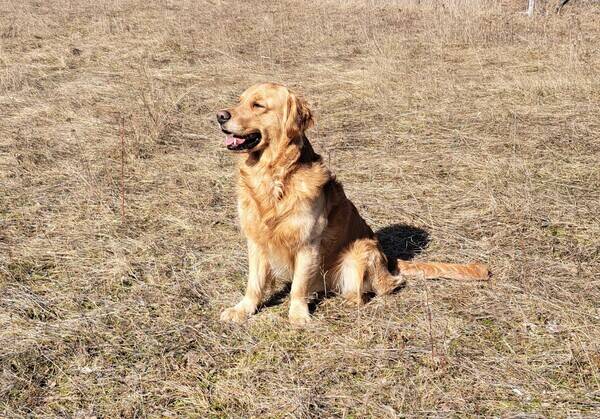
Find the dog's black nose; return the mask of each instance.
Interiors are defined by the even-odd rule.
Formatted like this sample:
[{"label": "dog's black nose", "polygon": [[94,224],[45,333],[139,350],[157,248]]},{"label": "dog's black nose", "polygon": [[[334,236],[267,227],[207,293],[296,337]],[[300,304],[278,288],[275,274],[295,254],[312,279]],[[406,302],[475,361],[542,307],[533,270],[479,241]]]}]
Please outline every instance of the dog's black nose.
[{"label": "dog's black nose", "polygon": [[219,124],[223,124],[228,121],[231,117],[231,114],[226,110],[222,110],[217,112],[217,122],[218,120]]}]

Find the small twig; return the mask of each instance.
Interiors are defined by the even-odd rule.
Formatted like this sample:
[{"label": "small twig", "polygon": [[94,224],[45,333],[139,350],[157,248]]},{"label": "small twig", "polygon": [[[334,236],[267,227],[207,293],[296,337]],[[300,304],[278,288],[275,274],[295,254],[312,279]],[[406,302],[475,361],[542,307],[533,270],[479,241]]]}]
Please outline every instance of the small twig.
[{"label": "small twig", "polygon": [[125,155],[125,120],[123,116],[120,116],[120,133],[121,155],[121,215],[122,221],[124,224],[125,216],[125,181],[124,177]]},{"label": "small twig", "polygon": [[559,15],[562,9],[570,0],[560,0],[556,8],[556,13]]},{"label": "small twig", "polygon": [[535,0],[528,0],[528,7],[526,12],[525,13],[530,17],[532,17],[534,13],[535,4]]},{"label": "small twig", "polygon": [[435,368],[436,362],[435,363],[436,357],[436,353],[433,336],[432,327],[432,315],[429,303],[428,291],[428,287],[426,287],[425,290],[425,298],[429,330],[429,334],[431,350],[432,364],[433,368]]}]

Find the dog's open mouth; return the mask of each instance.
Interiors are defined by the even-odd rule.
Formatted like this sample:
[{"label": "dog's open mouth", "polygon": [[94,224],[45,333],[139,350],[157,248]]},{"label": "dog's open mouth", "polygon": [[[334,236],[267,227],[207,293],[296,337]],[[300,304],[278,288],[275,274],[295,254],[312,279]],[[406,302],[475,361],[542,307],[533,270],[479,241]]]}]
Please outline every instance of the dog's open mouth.
[{"label": "dog's open mouth", "polygon": [[260,132],[255,132],[242,136],[234,134],[228,131],[222,130],[226,134],[225,143],[228,150],[235,151],[240,151],[249,150],[256,146],[260,142],[261,138]]}]

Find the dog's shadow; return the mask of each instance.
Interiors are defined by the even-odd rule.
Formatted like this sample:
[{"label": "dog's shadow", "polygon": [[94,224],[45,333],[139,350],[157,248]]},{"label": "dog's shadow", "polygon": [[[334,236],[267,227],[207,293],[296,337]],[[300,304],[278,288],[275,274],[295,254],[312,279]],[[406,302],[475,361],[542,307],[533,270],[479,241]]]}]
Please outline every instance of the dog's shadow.
[{"label": "dog's shadow", "polygon": [[[404,224],[395,224],[382,228],[375,233],[386,256],[388,261],[388,269],[394,274],[397,270],[397,259],[410,260],[422,252],[428,245],[430,240],[428,232],[420,228]],[[263,303],[262,308],[275,306],[283,303],[290,291],[292,283],[288,282],[283,287],[272,294],[268,300]],[[310,312],[313,313],[316,308],[327,295],[320,294],[309,303]]]},{"label": "dog's shadow", "polygon": [[397,259],[410,260],[422,252],[428,245],[430,240],[428,232],[420,228],[404,224],[396,224],[380,229],[375,233],[387,258],[388,262],[388,269],[392,272],[397,271]]}]

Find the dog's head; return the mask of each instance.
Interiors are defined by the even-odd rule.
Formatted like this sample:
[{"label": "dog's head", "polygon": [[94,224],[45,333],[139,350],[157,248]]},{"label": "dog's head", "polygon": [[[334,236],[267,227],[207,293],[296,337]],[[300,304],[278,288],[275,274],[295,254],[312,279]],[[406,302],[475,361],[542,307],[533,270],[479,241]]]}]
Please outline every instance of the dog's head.
[{"label": "dog's head", "polygon": [[225,144],[229,150],[244,152],[264,150],[271,145],[282,145],[303,134],[313,123],[312,115],[305,100],[297,96],[282,85],[269,83],[255,85],[249,88],[240,96],[240,100],[237,106],[217,111],[217,118],[222,130],[226,135]]}]

